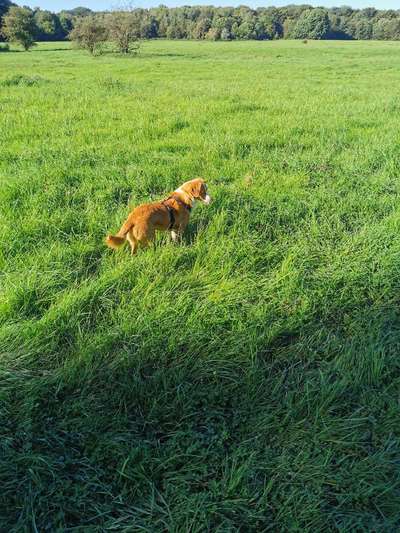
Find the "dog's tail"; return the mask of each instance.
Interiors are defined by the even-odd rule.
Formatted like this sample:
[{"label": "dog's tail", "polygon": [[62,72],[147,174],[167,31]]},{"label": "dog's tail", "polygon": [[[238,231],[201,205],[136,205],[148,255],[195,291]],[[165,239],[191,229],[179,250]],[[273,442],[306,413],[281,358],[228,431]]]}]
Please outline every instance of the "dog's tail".
[{"label": "dog's tail", "polygon": [[108,235],[105,240],[107,246],[111,248],[116,249],[120,248],[125,242],[125,237],[120,237],[116,235]]},{"label": "dog's tail", "polygon": [[105,240],[106,245],[111,248],[113,249],[117,249],[121,247],[125,243],[127,234],[132,227],[133,225],[132,223],[126,222],[119,231],[116,235],[108,235]]}]

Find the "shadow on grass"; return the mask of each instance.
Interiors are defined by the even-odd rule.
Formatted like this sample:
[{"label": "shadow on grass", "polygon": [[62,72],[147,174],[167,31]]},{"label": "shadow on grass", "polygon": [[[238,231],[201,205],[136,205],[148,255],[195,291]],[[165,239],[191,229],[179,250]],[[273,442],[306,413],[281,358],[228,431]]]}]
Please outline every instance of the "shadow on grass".
[{"label": "shadow on grass", "polygon": [[47,49],[35,49],[32,51],[37,52],[51,52],[68,51],[74,51],[74,49],[72,48],[53,48],[49,49],[45,48]]},{"label": "shadow on grass", "polygon": [[[312,358],[312,344],[306,358],[290,350],[291,336],[275,338],[274,351],[267,357],[246,357],[239,346],[236,353],[220,353],[193,352],[193,346],[180,342],[171,350],[160,337],[158,351],[138,356],[131,335],[118,335],[101,346],[93,347],[93,353],[56,375],[36,376],[35,389],[30,389],[31,376],[21,373],[3,384],[15,393],[11,396],[18,406],[25,394],[36,393],[29,406],[24,404],[26,423],[3,425],[5,448],[3,466],[22,463],[30,468],[3,469],[3,499],[11,510],[8,521],[29,520],[29,477],[36,474],[35,512],[37,526],[60,525],[64,528],[80,525],[89,515],[100,528],[108,521],[120,519],[135,501],[130,520],[135,519],[143,529],[151,530],[153,520],[164,520],[170,531],[175,523],[185,525],[200,493],[204,517],[197,520],[205,529],[216,529],[215,508],[226,530],[237,530],[245,523],[251,531],[257,531],[265,519],[277,529],[290,530],[292,511],[296,510],[298,523],[305,526],[312,519],[321,531],[339,519],[350,525],[354,517],[365,526],[372,516],[378,526],[396,519],[399,497],[390,482],[392,474],[391,456],[397,449],[398,439],[391,433],[398,416],[396,398],[390,408],[378,389],[365,381],[356,385],[330,361]],[[364,497],[371,494],[379,508],[386,508],[385,516],[366,507]],[[142,513],[139,509],[152,509],[154,494],[168,509],[167,516],[160,504],[150,513]],[[385,341],[385,317],[373,317],[383,329],[377,332],[379,341]],[[234,513],[230,511],[232,489],[242,505]],[[61,513],[58,524],[51,523],[57,511],[77,507],[75,514]],[[72,478],[77,489],[65,493],[65,486]],[[280,505],[265,508],[265,495]],[[77,506],[83,493],[85,497],[85,511]],[[122,492],[124,496],[115,512],[115,500]],[[350,348],[351,342],[342,337],[343,349]],[[372,479],[366,488],[359,479]],[[315,491],[306,490],[311,478]],[[330,512],[320,514],[318,509],[322,506]],[[390,447],[386,443],[385,432],[390,439]],[[307,336],[305,327],[302,337],[303,343]],[[225,340],[234,334],[226,331]],[[27,516],[21,520],[21,508]],[[342,501],[338,512],[337,501]]]},{"label": "shadow on grass", "polygon": [[150,53],[146,54],[146,57],[150,58],[157,57],[188,57],[188,54],[180,53]]},{"label": "shadow on grass", "polygon": [[[206,308],[208,295],[200,291],[193,301],[200,311],[195,320],[186,323],[183,316],[190,308],[181,302],[170,300],[149,302],[148,316],[137,329],[128,326],[134,315],[121,325],[117,314],[121,296],[128,296],[133,287],[129,279],[119,296],[112,281],[77,301],[77,308],[59,308],[58,314],[48,317],[44,329],[29,331],[29,350],[35,349],[30,340],[42,336],[41,368],[12,365],[0,378],[5,399],[0,433],[5,444],[0,466],[3,482],[2,498],[9,524],[27,525],[32,507],[39,530],[78,527],[91,515],[92,525],[102,529],[114,521],[135,521],[144,530],[152,531],[155,519],[163,523],[163,530],[187,530],[193,508],[200,505],[203,515],[196,518],[197,530],[238,530],[245,524],[249,531],[260,531],[266,521],[270,530],[291,530],[293,511],[302,530],[311,522],[317,531],[330,530],[337,521],[350,531],[355,520],[367,530],[370,520],[378,531],[397,520],[400,497],[393,481],[393,462],[397,460],[400,438],[393,430],[398,422],[398,354],[400,319],[398,310],[396,262],[383,301],[374,302],[361,290],[346,305],[336,295],[341,287],[311,289],[307,294],[316,309],[310,314],[290,310],[302,289],[284,296],[289,301],[281,307],[279,293],[273,307],[254,315],[255,306],[268,305],[271,292],[250,303],[253,309],[221,299]],[[230,225],[237,219],[238,197],[225,191],[224,200]],[[204,218],[192,221],[184,238],[191,243],[203,228]],[[244,216],[253,215],[258,202],[247,200],[241,205]],[[46,357],[48,336],[56,337],[53,355]],[[87,266],[102,256],[97,249],[87,257]],[[73,316],[86,304],[85,316],[78,323]],[[31,502],[31,477],[35,480],[35,502]],[[64,365],[52,369],[52,358],[57,357]],[[78,339],[87,329],[85,345]],[[213,212],[221,208],[216,197]],[[85,508],[78,506],[84,494]],[[273,504],[266,509],[266,496]],[[212,211],[204,219],[212,221]],[[73,483],[74,490],[64,490]]]},{"label": "shadow on grass", "polygon": [[9,54],[20,53],[24,53],[51,52],[68,51],[72,51],[75,49],[71,48],[57,48],[45,49],[33,48],[29,50],[11,49],[6,51],[1,49],[0,53]]}]

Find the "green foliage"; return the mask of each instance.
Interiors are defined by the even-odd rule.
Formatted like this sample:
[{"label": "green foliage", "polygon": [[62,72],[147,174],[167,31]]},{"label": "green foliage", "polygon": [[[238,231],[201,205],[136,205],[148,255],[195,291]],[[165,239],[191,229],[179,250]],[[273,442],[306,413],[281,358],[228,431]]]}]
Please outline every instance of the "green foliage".
[{"label": "green foliage", "polygon": [[378,40],[400,40],[400,19],[395,19],[383,18],[379,19],[373,27],[372,38]]},{"label": "green foliage", "polygon": [[[42,44],[32,52],[0,55],[0,530],[7,532],[197,531],[398,531],[400,488],[396,469],[400,452],[399,395],[400,164],[398,137],[399,44],[395,43],[312,42],[306,47],[300,42],[169,42],[164,40],[146,43],[139,61],[104,54],[95,61],[68,43]],[[116,230],[132,204],[163,198],[184,180],[197,175],[207,179],[213,204],[195,206],[186,238],[177,246],[165,235],[132,259],[126,249],[114,254],[102,242],[107,232]]]},{"label": "green foliage", "polygon": [[326,10],[320,9],[306,10],[302,13],[296,25],[293,30],[292,37],[296,39],[311,39],[318,40],[326,38],[330,32],[330,21]]},{"label": "green foliage", "polygon": [[133,53],[137,53],[139,48],[140,26],[140,19],[136,12],[113,12],[107,16],[105,24],[106,26],[108,39],[114,43],[118,51],[119,52],[124,54]]},{"label": "green foliage", "polygon": [[107,39],[107,31],[104,20],[98,16],[86,16],[79,19],[78,20],[69,35],[69,39],[78,47],[87,50],[93,55],[100,53],[103,45]]},{"label": "green foliage", "polygon": [[[252,39],[263,40],[290,38],[365,40],[373,39],[384,40],[399,40],[400,11],[390,10],[378,10],[371,8],[359,10],[346,6],[331,9],[317,8],[307,5],[291,5],[279,8],[272,7],[252,9],[243,5],[238,7],[189,6],[170,8],[163,6],[147,9],[139,8],[127,11],[120,10],[121,28],[114,24],[113,33],[119,34],[117,39],[125,50],[122,34],[126,33],[126,22],[128,18],[134,19],[135,33],[138,39],[166,38],[173,39],[244,40]],[[79,7],[71,10],[64,10],[57,14],[35,9],[35,15],[39,40],[52,40],[65,39],[82,17],[95,17],[96,13],[86,8]],[[10,8],[9,0],[0,0],[0,18]],[[99,18],[108,17],[109,13],[100,13]]]},{"label": "green foliage", "polygon": [[78,7],[68,10],[63,10],[61,13],[67,14],[73,17],[78,18],[89,16],[93,16],[94,12],[90,9],[85,7]]},{"label": "green foliage", "polygon": [[[0,0],[0,28],[1,30],[2,23],[2,19],[11,6],[16,5],[9,0]],[[0,41],[2,36],[0,31]]]},{"label": "green foliage", "polygon": [[72,15],[66,12],[61,12],[59,15],[59,22],[64,36],[68,36],[71,31],[72,31],[74,24],[74,19]]},{"label": "green foliage", "polygon": [[28,86],[28,87],[37,85],[41,85],[49,81],[37,75],[30,76],[19,74],[17,74],[10,77],[6,78],[0,80],[0,87],[24,86]]},{"label": "green foliage", "polygon": [[62,25],[59,17],[49,11],[44,11],[39,9],[34,12],[35,23],[37,28],[37,39],[40,41],[55,40],[59,40],[65,37],[66,33]]},{"label": "green foliage", "polygon": [[231,39],[231,35],[230,31],[226,28],[221,29],[220,38],[222,40],[229,40]]},{"label": "green foliage", "polygon": [[28,8],[24,8],[12,6],[4,16],[2,28],[1,27],[2,34],[8,41],[19,44],[26,50],[28,50],[34,46],[37,29],[32,11]]},{"label": "green foliage", "polygon": [[355,39],[360,40],[367,40],[372,39],[374,31],[374,26],[369,20],[365,19],[358,19],[353,24],[353,34]]},{"label": "green foliage", "polygon": [[[208,35],[206,34],[210,31],[212,24],[212,19],[208,18],[202,18],[195,24],[193,30],[192,29],[191,36],[195,39],[203,39]],[[217,31],[217,28],[214,28],[215,31]]]}]

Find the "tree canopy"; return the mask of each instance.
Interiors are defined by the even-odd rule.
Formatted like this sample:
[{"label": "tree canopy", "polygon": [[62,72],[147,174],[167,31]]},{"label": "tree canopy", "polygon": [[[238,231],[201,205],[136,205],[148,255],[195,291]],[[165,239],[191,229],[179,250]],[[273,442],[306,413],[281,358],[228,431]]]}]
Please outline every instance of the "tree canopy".
[{"label": "tree canopy", "polygon": [[12,6],[6,13],[3,18],[2,31],[3,36],[9,41],[22,45],[25,50],[27,50],[35,45],[35,37],[37,28],[35,24],[33,12],[28,8],[23,8],[15,6]]},{"label": "tree canopy", "polygon": [[[285,38],[291,39],[358,39],[400,40],[400,10],[378,10],[374,8],[356,9],[346,6],[328,9],[317,8],[307,5],[292,5],[278,8],[272,7],[252,9],[246,6],[232,7],[190,6],[171,8],[162,5],[155,8],[146,9],[140,8],[129,11],[135,26],[128,29],[133,35],[142,39],[153,38],[186,39],[237,40],[250,39],[265,40]],[[38,9],[30,10],[33,14],[37,40],[60,40],[67,39],[69,34],[81,19],[97,15],[91,10],[83,6],[55,13]],[[12,6],[10,0],[0,0],[0,19]],[[106,13],[97,13],[103,17]]]}]

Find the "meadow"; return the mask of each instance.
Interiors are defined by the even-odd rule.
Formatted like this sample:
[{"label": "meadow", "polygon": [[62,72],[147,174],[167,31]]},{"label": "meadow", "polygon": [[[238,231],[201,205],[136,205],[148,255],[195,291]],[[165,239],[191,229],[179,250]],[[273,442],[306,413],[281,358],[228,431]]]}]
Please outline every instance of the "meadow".
[{"label": "meadow", "polygon": [[[400,44],[388,42],[187,42],[145,41],[139,56],[123,58],[110,53],[94,58],[63,43],[42,43],[30,52],[11,51],[0,57],[0,531],[79,531],[217,532],[246,531],[394,531],[400,529],[400,201]],[[127,248],[115,253],[104,246],[105,234],[118,230],[131,205],[165,197],[183,181],[201,176],[207,180],[213,204],[196,206],[184,241],[177,245],[161,234],[153,246],[131,257]]]}]

